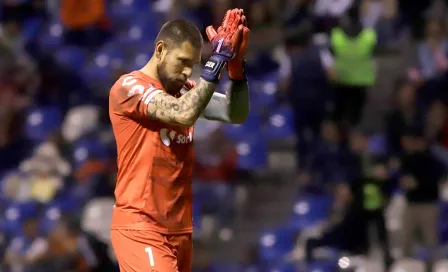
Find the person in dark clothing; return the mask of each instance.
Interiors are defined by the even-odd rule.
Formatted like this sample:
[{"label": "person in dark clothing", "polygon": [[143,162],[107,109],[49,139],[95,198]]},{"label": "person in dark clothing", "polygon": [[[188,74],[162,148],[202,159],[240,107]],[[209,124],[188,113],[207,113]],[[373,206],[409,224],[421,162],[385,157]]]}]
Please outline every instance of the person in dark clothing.
[{"label": "person in dark clothing", "polygon": [[114,271],[118,271],[118,267],[115,266],[109,255],[109,246],[94,236],[81,230],[78,219],[63,219],[53,231],[49,234],[49,248],[46,259],[42,263],[39,270],[37,268],[32,272],[38,272],[43,271],[47,272],[66,271],[89,272]]},{"label": "person in dark clothing", "polygon": [[308,163],[308,157],[313,149],[320,129],[321,121],[326,114],[326,107],[331,99],[330,92],[331,92],[326,70],[329,65],[329,53],[321,49],[310,41],[308,34],[304,34],[300,36],[288,38],[288,44],[292,67],[291,77],[288,89],[289,98],[293,106],[296,132],[298,140],[297,151],[299,165],[299,169],[305,168]]},{"label": "person in dark clothing", "polygon": [[317,142],[316,148],[311,157],[310,167],[309,171],[312,173],[314,182],[323,187],[334,182],[341,182],[346,180],[345,162],[345,158],[347,155],[348,150],[342,140],[342,136],[338,124],[331,120],[326,120],[322,122],[321,130],[321,134]]},{"label": "person in dark clothing", "polygon": [[395,86],[396,93],[395,102],[395,109],[388,114],[386,118],[387,134],[386,134],[388,147],[391,156],[397,156],[402,152],[401,139],[402,134],[409,128],[421,125],[420,111],[416,101],[416,86],[406,79],[401,78],[396,81]]},{"label": "person in dark clothing", "polygon": [[430,7],[432,1],[430,0],[413,1],[405,0],[399,0],[398,3],[401,16],[402,20],[402,23],[410,26],[413,38],[418,40],[422,38],[424,32],[425,10]]},{"label": "person in dark clothing", "polygon": [[404,253],[407,257],[412,256],[415,239],[415,232],[420,231],[422,235],[423,245],[430,251],[432,260],[436,257],[434,256],[438,243],[438,222],[439,214],[438,205],[439,183],[445,175],[446,171],[440,162],[433,156],[428,148],[427,142],[424,138],[421,129],[411,128],[402,137],[402,145],[404,153],[401,159],[402,163],[401,171],[403,175],[399,181],[400,187],[404,190],[408,204],[404,215],[404,219],[403,242]]},{"label": "person in dark clothing", "polygon": [[308,239],[305,246],[307,263],[313,262],[313,250],[319,247],[330,246],[355,254],[364,254],[366,250],[365,245],[366,245],[364,232],[365,228],[365,223],[362,219],[362,210],[357,198],[355,198],[349,185],[345,183],[341,183],[335,186],[335,199],[329,219],[321,237],[317,238]]},{"label": "person in dark clothing", "polygon": [[379,157],[375,162],[372,163],[370,171],[365,172],[369,173],[359,180],[353,182],[353,189],[355,197],[359,199],[358,203],[362,204],[362,218],[359,219],[367,223],[363,226],[366,227],[364,234],[367,238],[362,240],[369,243],[365,244],[366,251],[373,242],[370,238],[369,228],[373,226],[377,235],[379,242],[384,254],[385,267],[389,267],[392,263],[392,258],[390,252],[388,233],[386,228],[385,211],[389,201],[390,195],[395,184],[388,174],[388,171],[386,167],[386,161]]}]

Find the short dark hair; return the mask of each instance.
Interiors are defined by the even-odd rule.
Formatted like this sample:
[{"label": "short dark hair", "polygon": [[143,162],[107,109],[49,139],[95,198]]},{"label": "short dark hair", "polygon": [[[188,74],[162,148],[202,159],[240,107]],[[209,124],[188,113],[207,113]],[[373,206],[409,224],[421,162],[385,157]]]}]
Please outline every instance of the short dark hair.
[{"label": "short dark hair", "polygon": [[156,38],[155,43],[162,41],[166,43],[168,47],[176,46],[180,46],[183,42],[187,41],[191,43],[193,47],[197,48],[201,48],[203,43],[202,35],[198,28],[191,22],[184,19],[176,19],[167,22],[163,25]]}]

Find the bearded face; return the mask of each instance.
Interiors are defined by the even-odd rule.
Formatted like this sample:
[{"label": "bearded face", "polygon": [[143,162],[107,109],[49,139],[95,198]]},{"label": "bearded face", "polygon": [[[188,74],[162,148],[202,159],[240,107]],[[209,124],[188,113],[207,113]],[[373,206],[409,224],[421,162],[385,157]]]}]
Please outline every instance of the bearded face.
[{"label": "bearded face", "polygon": [[176,47],[165,47],[158,62],[157,67],[158,76],[161,83],[165,90],[170,94],[174,94],[178,93],[192,74],[193,66],[200,61],[201,49],[193,47],[190,42],[185,42],[181,45]]},{"label": "bearded face", "polygon": [[169,70],[173,70],[169,63],[165,60],[160,62],[157,66],[157,70],[159,79],[163,87],[168,93],[173,95],[179,92],[185,83],[187,79],[187,77],[186,76],[182,74],[178,75],[172,71]]}]

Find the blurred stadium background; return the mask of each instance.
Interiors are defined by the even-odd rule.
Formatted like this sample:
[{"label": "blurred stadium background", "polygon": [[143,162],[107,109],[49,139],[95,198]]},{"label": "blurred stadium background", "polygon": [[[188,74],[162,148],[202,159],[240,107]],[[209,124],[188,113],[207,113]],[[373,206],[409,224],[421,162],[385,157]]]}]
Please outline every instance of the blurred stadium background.
[{"label": "blurred stadium background", "polygon": [[[394,271],[399,272],[448,271],[448,189],[445,178],[448,164],[448,113],[447,109],[448,41],[445,27],[448,1],[438,0],[150,0],[2,0],[0,6],[0,271],[118,271],[110,245],[109,228],[115,179],[115,145],[108,118],[107,100],[109,88],[120,74],[142,67],[151,56],[156,33],[167,19],[182,17],[194,21],[202,31],[209,24],[218,25],[227,8],[245,7],[251,30],[251,43],[247,58],[251,92],[251,116],[244,125],[235,126],[199,120],[195,129],[196,167],[194,179],[195,271],[231,272],[250,271],[288,272],[293,271],[327,272],[334,271]],[[203,60],[211,53],[205,45]],[[224,77],[219,89],[224,92],[226,81]]]}]

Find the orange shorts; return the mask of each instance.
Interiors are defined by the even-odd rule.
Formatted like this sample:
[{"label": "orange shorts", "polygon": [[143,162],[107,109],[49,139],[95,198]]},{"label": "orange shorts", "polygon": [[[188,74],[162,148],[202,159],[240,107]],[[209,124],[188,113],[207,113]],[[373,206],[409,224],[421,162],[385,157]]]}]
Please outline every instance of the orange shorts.
[{"label": "orange shorts", "polygon": [[191,234],[171,235],[167,235],[147,230],[117,230],[111,230],[111,238],[112,244],[121,272],[192,272],[192,267],[193,243]]}]

